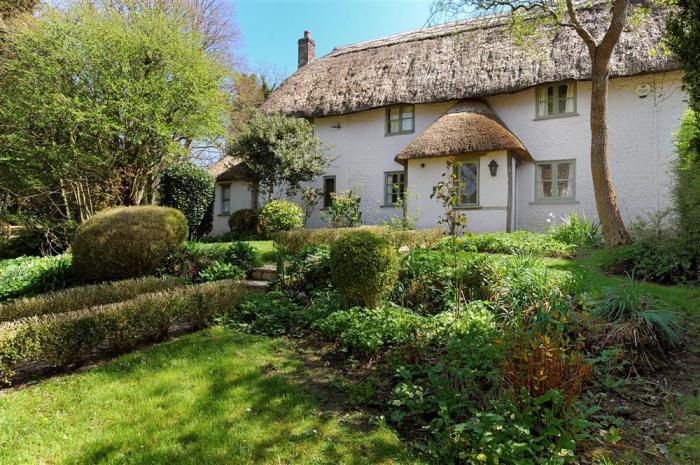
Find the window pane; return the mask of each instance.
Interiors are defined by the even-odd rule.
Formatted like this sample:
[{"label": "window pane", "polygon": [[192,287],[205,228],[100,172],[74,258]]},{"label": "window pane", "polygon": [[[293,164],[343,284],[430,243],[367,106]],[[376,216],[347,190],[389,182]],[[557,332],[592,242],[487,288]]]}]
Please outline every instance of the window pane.
[{"label": "window pane", "polygon": [[570,176],[570,170],[571,164],[569,163],[558,163],[557,166],[557,179],[560,180],[568,180]]},{"label": "window pane", "polygon": [[558,189],[558,196],[563,198],[567,198],[572,197],[573,192],[572,194],[570,187],[570,183],[567,179],[567,181],[558,181],[557,185]]},{"label": "window pane", "polygon": [[401,131],[412,131],[413,129],[413,122],[414,122],[412,118],[408,119],[402,119],[401,122]]},{"label": "window pane", "polygon": [[547,86],[547,115],[552,115],[554,112],[554,88],[553,86],[549,86],[548,88]]},{"label": "window pane", "polygon": [[401,108],[402,117],[405,118],[413,118],[413,105],[406,105]]},{"label": "window pane", "polygon": [[540,181],[536,183],[537,193],[536,191],[536,196],[540,198],[548,198],[552,196],[552,181]]},{"label": "window pane", "polygon": [[389,131],[391,133],[396,133],[400,132],[400,120],[392,120],[391,122],[390,120]]},{"label": "window pane", "polygon": [[460,191],[460,204],[464,205],[475,204],[477,203],[478,180],[477,176],[478,170],[476,163],[464,163],[460,168],[460,180],[463,185]]},{"label": "window pane", "polygon": [[540,180],[551,180],[552,178],[552,165],[550,164],[541,164],[537,165],[537,179]]},{"label": "window pane", "polygon": [[393,107],[391,108],[390,109],[390,119],[394,120],[400,118],[400,108],[398,107]]},{"label": "window pane", "polygon": [[335,178],[324,178],[324,199],[323,204],[325,208],[331,206],[332,198],[331,194],[335,192]]}]

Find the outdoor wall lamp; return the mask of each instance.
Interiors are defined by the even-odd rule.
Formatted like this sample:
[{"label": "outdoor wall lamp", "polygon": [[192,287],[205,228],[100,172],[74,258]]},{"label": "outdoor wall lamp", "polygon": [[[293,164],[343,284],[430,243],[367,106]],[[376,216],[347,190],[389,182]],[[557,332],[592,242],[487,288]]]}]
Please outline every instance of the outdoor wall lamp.
[{"label": "outdoor wall lamp", "polygon": [[491,160],[491,161],[488,165],[491,176],[494,177],[497,175],[498,164],[495,160]]}]

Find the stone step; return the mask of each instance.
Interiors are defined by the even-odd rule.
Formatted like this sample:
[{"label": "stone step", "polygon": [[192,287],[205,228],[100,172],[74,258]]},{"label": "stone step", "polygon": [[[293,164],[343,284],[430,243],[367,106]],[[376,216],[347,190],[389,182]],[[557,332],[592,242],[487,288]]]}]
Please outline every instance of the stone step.
[{"label": "stone step", "polygon": [[245,280],[243,282],[249,292],[254,293],[258,293],[262,294],[267,292],[269,287],[272,284],[268,281],[254,280]]},{"label": "stone step", "polygon": [[263,265],[265,266],[257,267],[252,269],[250,275],[252,280],[267,281],[271,281],[275,279],[277,275],[276,265]]}]

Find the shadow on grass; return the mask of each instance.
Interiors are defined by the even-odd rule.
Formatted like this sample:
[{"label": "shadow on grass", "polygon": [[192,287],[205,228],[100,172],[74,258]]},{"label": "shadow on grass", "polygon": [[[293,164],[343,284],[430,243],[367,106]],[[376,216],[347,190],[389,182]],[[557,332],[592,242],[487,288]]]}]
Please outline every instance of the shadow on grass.
[{"label": "shadow on grass", "polygon": [[[316,393],[293,380],[303,378],[303,364],[291,357],[281,341],[245,335],[214,328],[119,358],[112,363],[71,377],[87,377],[82,392],[63,393],[56,390],[68,387],[61,382],[35,386],[30,394],[52,399],[64,395],[81,403],[56,416],[56,420],[70,422],[65,445],[45,444],[43,459],[51,458],[53,463],[76,464],[195,464],[199,465],[288,463],[319,464],[332,463],[363,464],[418,463],[406,454],[396,437],[386,428],[368,428],[323,412]],[[33,447],[43,439],[39,428],[19,447]],[[50,404],[41,406],[44,412],[55,407]],[[73,379],[69,386],[82,386]]]}]

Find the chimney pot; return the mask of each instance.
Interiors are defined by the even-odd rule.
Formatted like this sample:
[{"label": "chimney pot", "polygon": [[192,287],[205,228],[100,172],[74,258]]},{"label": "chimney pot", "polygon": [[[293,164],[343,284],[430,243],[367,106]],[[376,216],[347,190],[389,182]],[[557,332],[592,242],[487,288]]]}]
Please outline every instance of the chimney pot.
[{"label": "chimney pot", "polygon": [[298,69],[305,65],[309,62],[315,59],[315,43],[311,37],[310,31],[304,31],[304,37],[298,40]]}]

